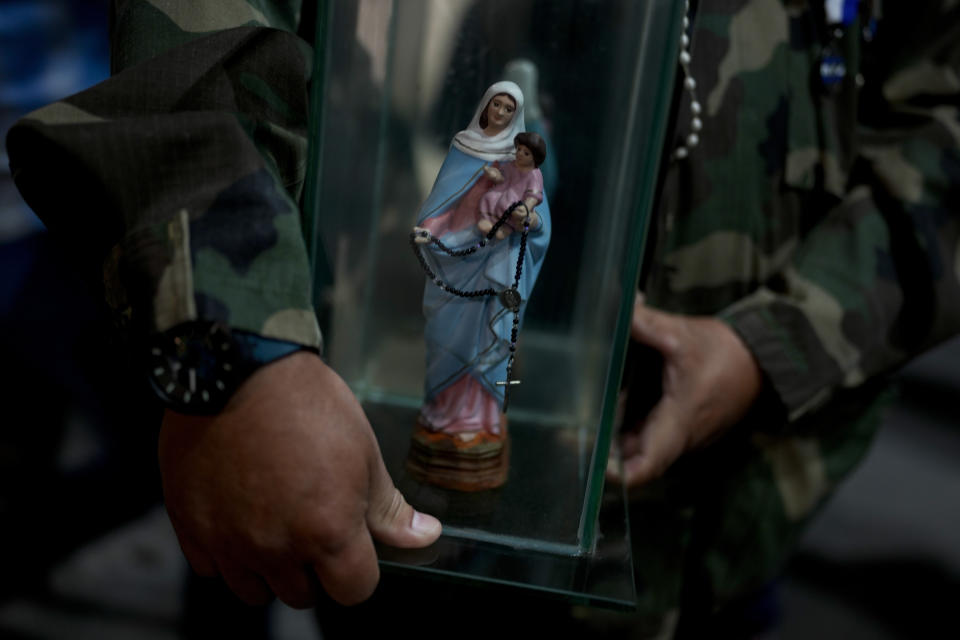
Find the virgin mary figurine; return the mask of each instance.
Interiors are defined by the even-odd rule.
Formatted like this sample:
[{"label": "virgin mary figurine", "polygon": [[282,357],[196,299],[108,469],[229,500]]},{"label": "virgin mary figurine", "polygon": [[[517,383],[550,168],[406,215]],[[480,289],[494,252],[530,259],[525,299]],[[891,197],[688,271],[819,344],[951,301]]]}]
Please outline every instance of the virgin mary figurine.
[{"label": "virgin mary figurine", "polygon": [[[508,371],[526,304],[542,264],[550,240],[551,222],[546,195],[530,187],[523,203],[509,214],[511,224],[499,225],[500,237],[480,231],[480,204],[485,193],[498,187],[509,162],[521,166],[516,139],[524,131],[523,94],[515,83],[503,80],[486,89],[467,128],[456,134],[433,187],[419,213],[413,236],[428,274],[423,300],[426,352],[425,398],[414,434],[408,468],[421,480],[459,490],[477,490],[500,486],[506,479],[508,449],[504,409],[505,395],[516,382]],[[513,297],[502,292],[513,289]]]}]

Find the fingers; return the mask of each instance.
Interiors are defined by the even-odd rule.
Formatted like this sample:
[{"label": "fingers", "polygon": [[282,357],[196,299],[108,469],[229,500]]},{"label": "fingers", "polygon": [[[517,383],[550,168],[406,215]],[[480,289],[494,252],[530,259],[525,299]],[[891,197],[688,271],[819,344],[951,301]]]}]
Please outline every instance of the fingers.
[{"label": "fingers", "polygon": [[[314,606],[320,588],[338,603],[349,606],[365,601],[372,595],[379,581],[379,567],[375,548],[366,526],[361,520],[350,534],[333,536],[340,543],[332,543],[329,536],[321,535],[310,545],[289,553],[270,554],[258,558],[254,553],[244,554],[240,560],[230,558],[218,563],[218,572],[232,591],[246,604],[261,605],[270,601],[274,595],[292,608],[302,609]],[[247,565],[245,560],[254,560],[255,564]],[[304,558],[313,558],[302,565]]]},{"label": "fingers", "polygon": [[291,563],[265,573],[264,579],[269,587],[278,598],[290,607],[297,609],[305,609],[315,605],[317,593],[316,584],[316,579],[308,573],[306,568]]},{"label": "fingers", "polygon": [[219,573],[230,589],[246,604],[254,606],[265,605],[273,599],[273,593],[261,577],[250,570],[235,564],[224,564],[219,567]]},{"label": "fingers", "polygon": [[620,441],[621,450],[623,455],[622,481],[628,487],[638,487],[660,477],[685,450],[687,437],[676,414],[676,407],[668,398],[659,402],[636,431],[623,434]]},{"label": "fingers", "polygon": [[680,318],[676,316],[652,309],[644,304],[639,295],[634,305],[631,327],[631,336],[635,341],[649,346],[659,351],[666,356],[672,355],[679,347],[680,343],[678,333]]},{"label": "fingers", "polygon": [[329,596],[339,603],[345,605],[353,605],[364,601],[372,595],[379,580],[379,568],[374,545],[366,527],[361,527],[347,544],[334,552],[323,554],[320,560],[314,564],[314,569],[323,588]]},{"label": "fingers", "polygon": [[379,570],[373,539],[397,547],[424,547],[435,541],[441,533],[441,525],[436,518],[415,511],[404,499],[393,483],[378,451],[375,447],[370,458],[370,483],[368,495],[368,505],[365,521],[361,521],[353,535],[346,538],[346,544],[332,551],[321,552],[319,561],[315,563],[314,568],[325,591],[336,601],[345,605],[355,604],[366,600],[373,592],[379,580]]},{"label": "fingers", "polygon": [[607,481],[619,484],[623,483],[623,476],[620,461],[620,450],[616,447],[611,447],[607,460],[605,472],[605,477]]},{"label": "fingers", "polygon": [[[234,559],[223,559],[217,562],[209,561],[213,569],[201,572],[198,565],[191,559],[191,565],[197,573],[206,577],[220,576],[237,597],[247,604],[255,606],[267,604],[275,596],[289,606],[296,609],[304,609],[314,606],[318,593],[317,579],[313,568],[299,564],[295,558],[278,558],[267,566],[261,563],[254,566],[247,566],[245,562]],[[369,584],[368,570],[359,574],[361,584],[356,591],[364,594],[351,603],[359,602],[369,596],[373,588]],[[373,575],[373,585],[376,585],[378,574]],[[374,555],[374,568],[376,563]]]}]

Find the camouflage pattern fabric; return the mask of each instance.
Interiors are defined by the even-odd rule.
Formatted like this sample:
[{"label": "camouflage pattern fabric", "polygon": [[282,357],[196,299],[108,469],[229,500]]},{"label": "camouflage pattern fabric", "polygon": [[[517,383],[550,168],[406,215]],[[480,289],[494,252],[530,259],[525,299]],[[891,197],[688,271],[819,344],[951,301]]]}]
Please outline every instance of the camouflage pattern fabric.
[{"label": "camouflage pattern fabric", "polygon": [[131,0],[113,3],[112,79],[27,115],[7,136],[13,176],[24,197],[52,232],[65,236],[103,263],[106,298],[138,336],[196,319],[214,320],[263,335],[319,347],[320,336],[310,299],[310,278],[297,201],[303,184],[306,160],[307,94],[311,50],[291,32],[298,20],[299,2]]},{"label": "camouflage pattern fabric", "polygon": [[[840,91],[822,92],[818,74],[823,42],[822,3],[782,0],[701,0],[692,32],[693,71],[703,109],[701,143],[686,160],[670,163],[654,231],[650,274],[642,285],[649,304],[668,311],[720,316],[738,332],[755,356],[767,380],[768,394],[745,421],[720,443],[683,460],[633,505],[631,521],[637,574],[651,579],[640,608],[653,615],[669,611],[665,632],[680,618],[680,632],[701,638],[683,620],[703,619],[775,578],[804,524],[865,454],[889,394],[885,377],[913,355],[955,334],[960,326],[960,154],[960,123],[956,106],[960,84],[960,11],[954,2],[885,3],[876,40],[862,42],[860,25],[853,25],[840,45],[849,69]],[[689,133],[690,105],[684,97],[674,146]]]},{"label": "camouflage pattern fabric", "polygon": [[[685,621],[712,616],[775,578],[804,525],[867,451],[888,394],[886,376],[907,359],[954,334],[960,326],[960,228],[958,224],[960,48],[960,4],[946,0],[886,4],[877,40],[866,44],[856,25],[841,44],[849,69],[839,92],[821,93],[816,81],[823,44],[822,3],[811,0],[699,0],[692,30],[693,71],[704,112],[701,142],[688,159],[664,167],[664,190],[651,234],[650,271],[642,286],[651,305],[669,311],[720,316],[736,330],[755,355],[767,379],[767,394],[745,421],[714,446],[686,457],[638,496],[631,508],[633,550],[641,602],[629,624],[635,637],[694,634]],[[305,46],[289,31],[297,25],[297,2],[132,0],[115,2],[114,77],[102,85],[32,113],[11,131],[8,142],[15,177],[26,198],[50,228],[84,243],[104,264],[108,298],[146,332],[194,318],[218,319],[242,328],[315,346],[320,341],[310,303],[306,256],[296,207],[305,161],[307,57]],[[675,143],[689,134],[690,104],[681,100]]]}]

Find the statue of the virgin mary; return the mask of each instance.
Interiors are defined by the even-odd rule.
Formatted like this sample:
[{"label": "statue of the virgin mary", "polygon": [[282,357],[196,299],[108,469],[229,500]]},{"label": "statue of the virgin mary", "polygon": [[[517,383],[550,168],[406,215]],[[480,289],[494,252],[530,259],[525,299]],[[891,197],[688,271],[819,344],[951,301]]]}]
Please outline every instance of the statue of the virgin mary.
[{"label": "statue of the virgin mary", "polygon": [[[473,448],[489,454],[506,439],[505,419],[502,413],[515,314],[496,296],[461,297],[450,293],[428,277],[424,293],[426,360],[425,400],[418,419],[419,431],[439,449],[452,448],[465,453]],[[504,81],[493,84],[483,96],[468,127],[455,136],[429,196],[421,208],[415,228],[424,238],[436,238],[451,251],[477,247],[484,236],[478,229],[478,205],[484,193],[496,184],[500,163],[514,161],[515,135],[524,131],[523,94],[514,82]],[[513,287],[521,253],[521,233],[517,231],[502,239],[492,239],[470,255],[456,257],[448,255],[433,244],[423,243],[424,257],[438,280],[461,291],[503,290]],[[520,321],[546,252],[552,228],[549,207],[545,196],[532,215],[521,265],[522,275],[516,285],[521,301],[517,317]]]}]

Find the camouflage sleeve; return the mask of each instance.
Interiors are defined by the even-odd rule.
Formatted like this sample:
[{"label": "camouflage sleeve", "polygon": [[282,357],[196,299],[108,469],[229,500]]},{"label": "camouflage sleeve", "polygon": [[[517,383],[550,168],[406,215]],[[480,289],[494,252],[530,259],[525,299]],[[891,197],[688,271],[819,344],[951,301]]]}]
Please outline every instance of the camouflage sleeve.
[{"label": "camouflage sleeve", "polygon": [[197,319],[220,321],[234,327],[315,347],[321,342],[310,298],[309,269],[297,203],[305,174],[309,48],[291,32],[298,20],[299,0],[117,0],[113,5],[112,76],[107,81],[27,115],[11,129],[7,141],[13,175],[22,194],[52,232],[66,238],[81,259],[102,264],[107,301],[137,334],[161,331],[185,321]]},{"label": "camouflage sleeve", "polygon": [[793,420],[817,408],[841,389],[856,387],[903,364],[909,358],[958,332],[960,325],[960,123],[957,106],[960,95],[960,14],[949,2],[938,12],[885,3],[886,39],[877,41],[874,64],[865,70],[866,82],[859,107],[858,152],[843,201],[805,237],[781,278],[727,308],[721,316],[733,326],[751,349]]}]

